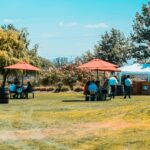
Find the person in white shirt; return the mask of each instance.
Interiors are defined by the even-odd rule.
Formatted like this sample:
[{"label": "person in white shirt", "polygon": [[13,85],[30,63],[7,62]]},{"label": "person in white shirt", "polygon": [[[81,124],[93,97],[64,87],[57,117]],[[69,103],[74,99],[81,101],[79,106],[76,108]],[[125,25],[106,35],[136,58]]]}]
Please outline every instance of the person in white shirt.
[{"label": "person in white shirt", "polygon": [[132,80],[131,81],[129,74],[125,80],[126,91],[125,94],[124,98],[126,99],[127,95],[130,99],[131,97],[131,92]]},{"label": "person in white shirt", "polygon": [[111,89],[111,98],[112,96],[114,100],[115,96],[116,86],[118,84],[117,77],[115,76],[111,76],[113,77],[110,77],[108,82]]}]

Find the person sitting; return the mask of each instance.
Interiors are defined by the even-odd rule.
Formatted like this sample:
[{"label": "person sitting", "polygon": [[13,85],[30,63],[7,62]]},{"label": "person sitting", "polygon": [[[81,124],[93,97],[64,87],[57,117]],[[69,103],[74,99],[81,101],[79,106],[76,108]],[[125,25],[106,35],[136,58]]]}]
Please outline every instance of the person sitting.
[{"label": "person sitting", "polygon": [[88,86],[90,85],[90,81],[87,81],[87,82],[84,87],[83,93],[85,96],[85,100],[88,101],[89,101],[89,96],[87,96],[91,93],[88,91]]},{"label": "person sitting", "polygon": [[9,90],[10,94],[13,93],[14,93],[13,98],[16,98],[18,94],[17,90],[17,86],[16,83],[14,83],[10,82]]},{"label": "person sitting", "polygon": [[87,81],[87,82],[84,88],[83,93],[85,95],[89,94],[88,87],[90,85],[90,81]]},{"label": "person sitting", "polygon": [[98,88],[94,81],[91,81],[91,82],[88,87],[88,90],[91,96],[92,96],[92,100],[95,99],[96,99],[97,91],[98,93]]},{"label": "person sitting", "polygon": [[101,92],[102,94],[102,100],[106,100],[109,89],[109,79],[107,78],[105,78],[102,88]]},{"label": "person sitting", "polygon": [[17,94],[18,92],[17,98],[22,98],[23,91],[21,83],[18,81],[16,86],[17,88]]},{"label": "person sitting", "polygon": [[30,82],[27,82],[27,86],[23,91],[25,95],[26,98],[28,98],[28,93],[33,91],[33,90],[32,86]]},{"label": "person sitting", "polygon": [[96,84],[98,89],[97,92],[97,99],[98,101],[101,100],[101,92],[102,88],[100,84],[100,81],[98,80],[94,83]]}]

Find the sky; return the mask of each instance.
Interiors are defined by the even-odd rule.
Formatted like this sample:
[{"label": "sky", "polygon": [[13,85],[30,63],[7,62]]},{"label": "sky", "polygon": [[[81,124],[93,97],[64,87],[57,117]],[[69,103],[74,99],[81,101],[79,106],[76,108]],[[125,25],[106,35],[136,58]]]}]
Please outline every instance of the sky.
[{"label": "sky", "polygon": [[39,44],[39,48],[38,52],[40,56],[44,57],[51,60],[57,57],[63,57],[74,58],[80,56],[84,53],[89,50],[92,52],[96,43],[100,40],[101,36],[107,31],[110,31],[112,27],[121,30],[127,36],[131,34],[133,22],[136,13],[141,11],[142,4],[146,3],[150,0],[0,0],[0,6],[1,10],[0,17],[0,25],[9,24],[13,24],[20,29],[24,27],[28,29],[29,33],[29,38],[31,42],[31,47],[35,44]]}]

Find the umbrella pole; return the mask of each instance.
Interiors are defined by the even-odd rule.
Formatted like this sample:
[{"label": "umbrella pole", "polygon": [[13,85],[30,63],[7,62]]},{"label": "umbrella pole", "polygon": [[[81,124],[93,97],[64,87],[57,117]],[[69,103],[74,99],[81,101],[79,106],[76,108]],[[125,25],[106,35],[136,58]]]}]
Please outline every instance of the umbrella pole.
[{"label": "umbrella pole", "polygon": [[22,88],[23,86],[23,80],[24,76],[22,74]]},{"label": "umbrella pole", "polygon": [[97,82],[98,80],[98,68],[97,70]]},{"label": "umbrella pole", "polygon": [[106,73],[104,70],[104,78],[105,80]]}]

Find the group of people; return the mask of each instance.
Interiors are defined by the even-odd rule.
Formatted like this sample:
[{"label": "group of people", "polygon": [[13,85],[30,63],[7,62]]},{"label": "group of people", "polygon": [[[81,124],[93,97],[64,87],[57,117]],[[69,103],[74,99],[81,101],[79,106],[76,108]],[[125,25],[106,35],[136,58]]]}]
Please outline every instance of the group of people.
[{"label": "group of people", "polygon": [[28,97],[28,93],[32,91],[32,89],[33,91],[32,86],[30,82],[27,82],[27,86],[25,87],[22,86],[18,83],[20,82],[10,82],[9,89],[9,91],[12,95],[13,93],[13,98],[27,98]]},{"label": "group of people", "polygon": [[[122,79],[122,82],[124,94],[124,99],[128,98],[127,97],[127,95],[130,99],[131,97],[131,93],[132,81],[130,77],[130,75],[124,75]],[[118,81],[116,76],[113,76],[109,78],[109,84],[111,88],[111,94],[113,98],[115,98],[116,88],[117,83],[118,85]]]},{"label": "group of people", "polygon": [[[111,76],[110,78],[106,78],[103,85],[101,86],[100,87],[100,82],[98,81],[88,81],[85,86],[84,90],[84,94],[87,95],[91,94],[92,93],[98,94],[99,95],[103,95],[105,100],[106,100],[107,95],[108,95],[112,98],[114,99],[116,94],[116,87],[118,84],[117,76]],[[131,92],[132,80],[131,80],[129,75],[125,76],[124,77],[122,83],[123,85],[124,97],[126,100],[127,96],[130,98],[131,98]]]}]

